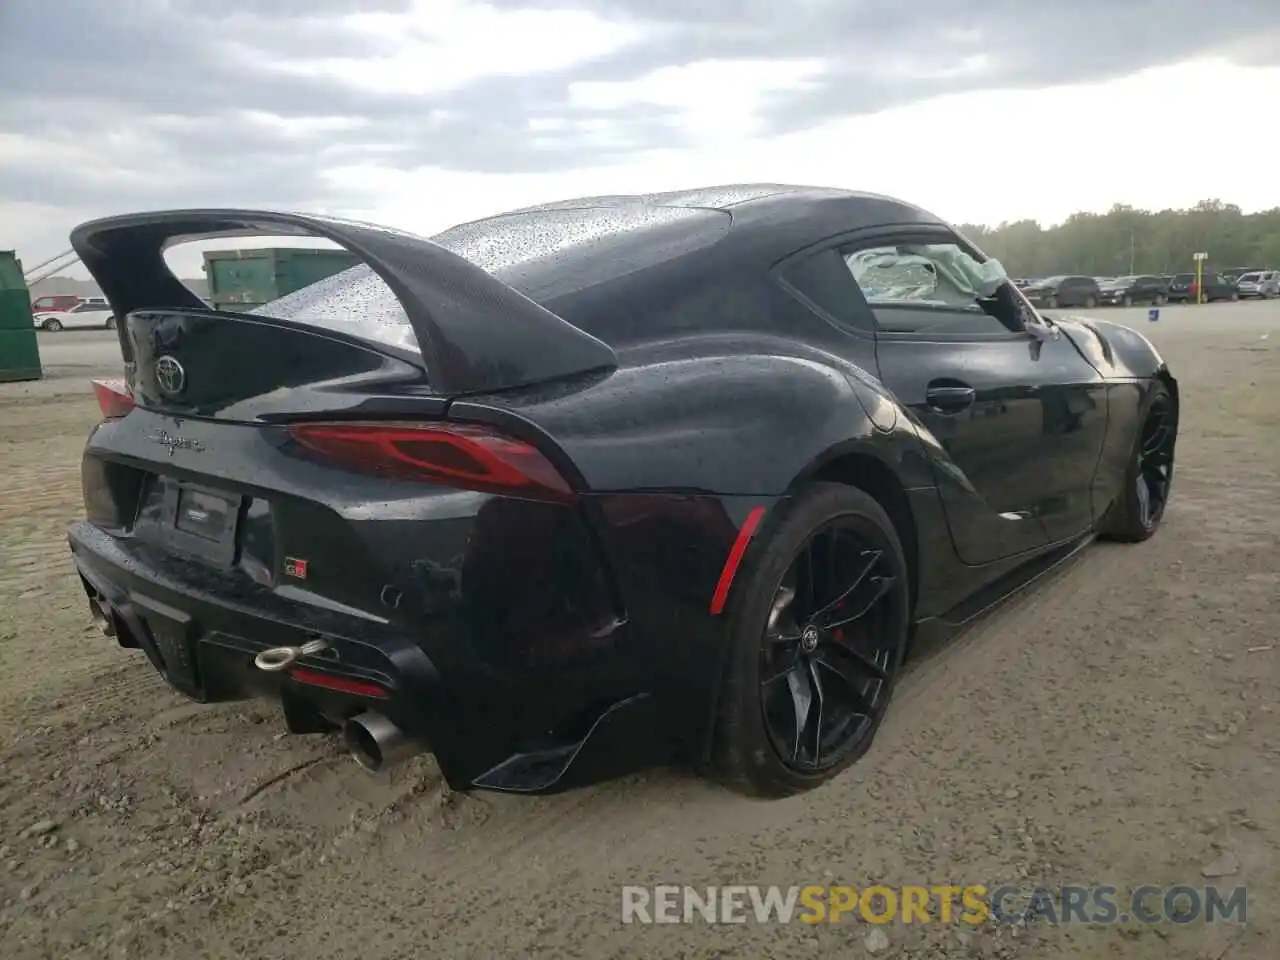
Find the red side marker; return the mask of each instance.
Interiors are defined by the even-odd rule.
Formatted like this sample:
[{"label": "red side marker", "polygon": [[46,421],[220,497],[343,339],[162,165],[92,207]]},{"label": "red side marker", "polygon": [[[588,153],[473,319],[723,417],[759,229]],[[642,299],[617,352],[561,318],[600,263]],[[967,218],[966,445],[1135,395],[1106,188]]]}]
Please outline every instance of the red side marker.
[{"label": "red side marker", "polygon": [[748,545],[765,513],[765,507],[756,507],[749,512],[739,531],[726,560],[710,604],[710,614],[717,615],[722,613],[731,587]]}]

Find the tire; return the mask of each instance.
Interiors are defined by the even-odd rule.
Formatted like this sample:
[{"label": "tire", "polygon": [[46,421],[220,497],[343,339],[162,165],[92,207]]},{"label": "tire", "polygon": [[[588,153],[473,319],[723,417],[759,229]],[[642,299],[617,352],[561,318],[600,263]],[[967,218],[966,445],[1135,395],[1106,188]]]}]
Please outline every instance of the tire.
[{"label": "tire", "polygon": [[[779,798],[805,792],[837,776],[866,753],[884,716],[906,652],[911,616],[908,574],[903,548],[892,522],[878,502],[860,489],[845,485],[822,483],[810,486],[780,508],[754,540],[737,575],[728,608],[729,628],[727,667],[719,697],[710,774],[735,792],[761,798]],[[777,745],[777,725],[767,720],[763,670],[766,659],[779,650],[766,635],[775,622],[778,599],[784,590],[784,579],[803,567],[799,557],[812,538],[835,524],[842,526],[842,542],[859,563],[873,551],[889,585],[873,604],[875,622],[859,621],[853,628],[863,639],[879,638],[876,663],[883,663],[881,679],[865,675],[873,705],[868,714],[854,709],[844,718],[846,730],[854,730],[843,745],[829,751],[827,768],[804,770],[805,761],[785,758]],[[850,687],[819,664],[802,668],[815,672],[821,683],[816,689],[831,712],[851,709],[845,700]],[[804,657],[808,665],[822,659],[831,645],[847,651],[840,630]],[[786,683],[770,691],[789,709],[795,701],[787,697],[793,681],[786,670],[776,675]],[[865,574],[854,581],[876,589],[878,580]],[[797,618],[791,621],[798,638],[810,635]],[[797,755],[803,732],[799,722],[793,724]],[[798,664],[805,640],[801,640],[795,655]],[[818,724],[818,741],[821,745],[822,723]],[[844,578],[829,578],[842,587]]]},{"label": "tire", "polygon": [[1087,309],[1095,309],[1097,305],[1097,299],[1091,295],[1084,300],[1084,307]]},{"label": "tire", "polygon": [[117,324],[115,316],[111,314],[107,319],[105,323],[105,329],[112,330],[116,329]]},{"label": "tire", "polygon": [[55,318],[48,318],[42,325],[42,329],[49,332],[58,332],[63,329],[62,324]]},{"label": "tire", "polygon": [[1230,300],[1233,302],[1238,302],[1240,299],[1240,294],[1234,290],[1230,296]]},{"label": "tire", "polygon": [[1129,295],[1125,295],[1122,299],[1122,305],[1125,307],[1132,307],[1134,302],[1132,297]]},{"label": "tire", "polygon": [[1168,297],[1164,294],[1157,294],[1155,301],[1155,305],[1164,305],[1168,303]]},{"label": "tire", "polygon": [[1052,295],[1046,298],[1045,303],[1046,308],[1051,309],[1056,309],[1059,304],[1058,298]]},{"label": "tire", "polygon": [[[1100,538],[1129,543],[1143,542],[1155,534],[1163,518],[1172,484],[1178,424],[1178,410],[1165,384],[1157,381],[1142,409],[1140,424],[1125,471],[1122,490],[1099,524],[1098,533]],[[1139,479],[1144,467],[1143,446],[1150,424],[1159,417],[1163,417],[1166,428],[1169,432],[1167,439],[1167,476],[1164,483],[1164,490],[1156,509],[1144,512],[1139,493]]]}]

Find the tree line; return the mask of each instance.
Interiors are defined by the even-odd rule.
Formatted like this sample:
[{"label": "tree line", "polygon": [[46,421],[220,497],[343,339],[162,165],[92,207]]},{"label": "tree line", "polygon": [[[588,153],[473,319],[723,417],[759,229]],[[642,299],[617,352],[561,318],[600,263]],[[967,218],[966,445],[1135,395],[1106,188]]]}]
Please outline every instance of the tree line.
[{"label": "tree line", "polygon": [[1060,274],[1103,276],[1194,272],[1193,253],[1208,252],[1207,269],[1220,271],[1235,267],[1280,268],[1280,207],[1245,215],[1238,206],[1214,199],[1201,201],[1192,209],[1149,211],[1118,204],[1105,214],[1078,212],[1059,225],[1044,228],[1035,220],[1008,221],[997,226],[963,225],[959,229],[990,256],[999,259],[1010,277],[1041,277]]}]

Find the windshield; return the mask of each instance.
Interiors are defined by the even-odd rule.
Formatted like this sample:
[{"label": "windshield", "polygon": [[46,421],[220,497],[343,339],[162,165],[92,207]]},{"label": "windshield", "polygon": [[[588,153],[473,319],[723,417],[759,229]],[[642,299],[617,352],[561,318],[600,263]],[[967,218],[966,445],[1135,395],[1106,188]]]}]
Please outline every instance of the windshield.
[{"label": "windshield", "polygon": [[1110,286],[1123,286],[1135,283],[1139,279],[1135,276],[1118,277],[1108,281],[1107,281],[1105,285]]}]

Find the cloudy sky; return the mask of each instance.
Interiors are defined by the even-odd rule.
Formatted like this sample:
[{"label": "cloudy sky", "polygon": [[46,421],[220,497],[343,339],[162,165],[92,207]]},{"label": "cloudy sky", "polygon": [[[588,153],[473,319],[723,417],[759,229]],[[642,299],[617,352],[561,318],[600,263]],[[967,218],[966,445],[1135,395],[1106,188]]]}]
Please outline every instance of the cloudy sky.
[{"label": "cloudy sky", "polygon": [[1252,210],[1280,205],[1273,148],[1280,130],[1280,2],[1264,0],[967,0],[344,0],[0,0],[0,248],[16,247],[28,265],[60,252],[74,223],[108,213],[179,206],[244,206],[321,211],[371,219],[423,233],[512,207],[558,198],[758,180],[842,186],[900,195],[954,221],[1060,220],[1075,209],[1104,210],[1116,201],[1163,208],[1214,196]]}]

